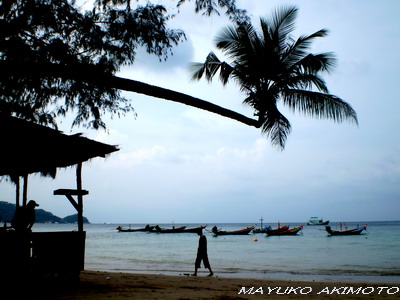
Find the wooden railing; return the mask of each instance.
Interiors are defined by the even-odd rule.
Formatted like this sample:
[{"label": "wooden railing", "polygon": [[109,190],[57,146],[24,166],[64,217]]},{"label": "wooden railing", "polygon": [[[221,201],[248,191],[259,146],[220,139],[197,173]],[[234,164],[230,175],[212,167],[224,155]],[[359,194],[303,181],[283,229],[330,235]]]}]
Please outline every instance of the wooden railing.
[{"label": "wooden railing", "polygon": [[29,232],[25,233],[13,232],[0,232],[0,258],[1,272],[0,276],[10,276],[15,275],[19,276],[32,275],[36,276],[41,275],[49,276],[54,275],[75,275],[79,276],[80,271],[84,270],[85,244],[86,232]]}]

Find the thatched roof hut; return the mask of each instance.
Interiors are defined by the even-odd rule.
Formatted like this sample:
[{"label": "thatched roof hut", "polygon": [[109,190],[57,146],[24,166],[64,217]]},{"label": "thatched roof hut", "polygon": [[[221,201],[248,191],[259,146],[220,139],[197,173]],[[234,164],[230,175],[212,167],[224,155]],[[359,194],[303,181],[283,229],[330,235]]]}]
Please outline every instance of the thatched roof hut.
[{"label": "thatched roof hut", "polygon": [[57,130],[20,119],[0,114],[0,176],[8,175],[13,176],[22,176],[28,174],[39,172],[46,175],[55,176],[57,168],[72,166],[86,161],[95,157],[104,157],[109,154],[119,150],[116,146],[101,143],[84,137],[78,134],[74,135],[67,135]]},{"label": "thatched roof hut", "polygon": [[[8,276],[13,273],[17,279],[22,271],[26,274],[37,274],[56,273],[77,274],[84,269],[85,242],[86,234],[83,230],[83,196],[90,193],[83,189],[81,177],[82,163],[96,157],[102,157],[119,150],[116,146],[109,145],[91,140],[80,135],[67,135],[57,130],[5,115],[0,113],[0,176],[10,176],[17,186],[17,207],[19,203],[19,177],[24,176],[24,205],[26,204],[27,176],[32,173],[40,173],[55,177],[56,169],[76,165],[76,189],[60,189],[53,191],[54,195],[65,195],[78,212],[78,232],[33,232],[28,234],[10,231],[0,232],[0,263],[4,272]],[[58,251],[54,251],[56,245]]]},{"label": "thatched roof hut", "polygon": [[[56,173],[57,168],[63,168],[76,165],[77,186],[76,189],[61,189],[53,192],[56,195],[65,195],[78,212],[79,231],[83,231],[83,222],[82,218],[83,206],[83,196],[89,193],[82,189],[81,176],[82,163],[96,157],[104,157],[109,154],[119,150],[116,146],[109,145],[85,138],[79,134],[71,135],[67,135],[57,130],[13,117],[7,116],[0,113],[0,137],[1,141],[0,152],[0,176],[10,176],[17,186],[16,205],[19,206],[19,177],[24,176],[23,206],[27,200],[27,178],[30,173],[40,173],[54,177]],[[74,200],[73,196],[77,196],[78,201]]]}]

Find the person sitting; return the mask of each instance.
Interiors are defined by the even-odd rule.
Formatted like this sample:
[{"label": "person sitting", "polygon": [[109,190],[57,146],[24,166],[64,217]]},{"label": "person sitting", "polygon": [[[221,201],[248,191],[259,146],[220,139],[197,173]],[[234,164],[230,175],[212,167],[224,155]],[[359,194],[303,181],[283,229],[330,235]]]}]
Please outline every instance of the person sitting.
[{"label": "person sitting", "polygon": [[34,200],[30,200],[26,206],[18,207],[15,212],[14,216],[11,223],[12,227],[17,231],[22,232],[30,232],[32,229],[32,227],[36,220],[35,209],[40,204],[37,204]]}]

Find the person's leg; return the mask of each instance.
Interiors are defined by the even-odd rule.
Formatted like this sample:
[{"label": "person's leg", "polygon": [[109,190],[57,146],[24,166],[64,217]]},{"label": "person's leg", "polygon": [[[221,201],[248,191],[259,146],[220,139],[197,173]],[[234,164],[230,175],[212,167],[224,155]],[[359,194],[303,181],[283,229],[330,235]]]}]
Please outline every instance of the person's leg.
[{"label": "person's leg", "polygon": [[201,261],[202,259],[200,255],[198,254],[196,258],[195,265],[195,272],[191,275],[193,276],[197,276],[197,272],[198,268],[200,268]]},{"label": "person's leg", "polygon": [[208,258],[208,256],[206,253],[203,257],[203,261],[205,268],[208,268],[210,272],[208,276],[212,276],[213,274]]}]

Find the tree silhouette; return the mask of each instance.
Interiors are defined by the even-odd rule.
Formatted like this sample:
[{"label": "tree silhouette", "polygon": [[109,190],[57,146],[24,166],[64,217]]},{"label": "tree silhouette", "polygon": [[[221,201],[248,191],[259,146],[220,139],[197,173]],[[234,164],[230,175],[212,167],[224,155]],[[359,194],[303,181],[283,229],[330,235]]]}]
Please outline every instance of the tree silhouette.
[{"label": "tree silhouette", "polygon": [[[181,29],[170,29],[167,25],[172,16],[165,7],[148,2],[144,6],[133,0],[95,0],[93,9],[84,12],[73,0],[3,0],[0,5],[0,112],[56,127],[56,118],[73,111],[75,118],[72,125],[82,125],[96,129],[107,126],[102,119],[105,113],[118,116],[134,110],[128,100],[121,96],[121,90],[129,91],[178,102],[225,116],[251,126],[259,128],[270,137],[273,144],[283,149],[288,135],[291,129],[289,121],[278,111],[277,104],[280,100],[290,108],[315,117],[328,118],[338,122],[348,120],[357,123],[357,115],[348,103],[329,93],[320,73],[330,71],[334,62],[333,56],[329,53],[315,55],[307,52],[313,39],[325,36],[328,31],[322,30],[308,36],[302,36],[296,40],[291,36],[298,8],[290,7],[276,12],[271,20],[261,19],[261,33],[251,25],[245,11],[237,8],[234,0],[194,0],[195,11],[208,15],[223,9],[236,25],[226,28],[217,39],[217,45],[232,61],[228,63],[221,61],[211,52],[204,63],[195,65],[194,79],[200,79],[204,74],[209,81],[219,72],[221,81],[225,84],[231,79],[236,80],[247,97],[244,102],[253,108],[258,119],[253,119],[211,103],[179,92],[116,76],[122,65],[134,64],[137,48],[144,47],[148,53],[156,55],[161,59],[166,59],[173,47],[186,38]],[[177,0],[177,7],[191,0]]]},{"label": "tree silhouette", "polygon": [[280,101],[294,111],[298,111],[306,115],[319,118],[327,118],[339,122],[347,121],[358,123],[356,113],[348,103],[330,93],[320,73],[331,71],[335,61],[332,53],[313,54],[308,52],[310,45],[313,40],[327,35],[327,30],[323,29],[309,35],[304,35],[295,40],[291,34],[294,29],[294,24],[298,9],[294,7],[287,7],[276,10],[270,19],[260,18],[260,32],[249,22],[225,28],[216,38],[216,47],[222,51],[228,58],[229,62],[221,61],[212,51],[207,57],[205,63],[194,63],[192,80],[200,80],[203,76],[210,81],[218,74],[221,81],[224,85],[230,80],[236,81],[239,85],[241,91],[247,95],[243,102],[253,108],[256,116],[258,116],[258,126],[271,140],[272,144],[283,150],[287,137],[291,130],[291,124],[278,109],[277,105]]},{"label": "tree silhouette", "polygon": [[[165,59],[171,51],[172,46],[176,45],[186,37],[181,29],[171,29],[166,25],[172,17],[162,5],[156,5],[149,2],[145,5],[139,5],[137,1],[125,0],[96,0],[92,10],[84,11],[72,0],[2,0],[0,6],[0,112],[30,120],[42,124],[56,125],[56,118],[72,111],[76,114],[73,125],[81,125],[97,129],[106,125],[102,120],[103,114],[120,115],[134,110],[128,100],[120,96],[121,90],[131,91],[187,104],[233,118],[251,125],[255,125],[254,120],[208,102],[184,94],[143,83],[115,76],[121,66],[134,63],[137,47],[143,47],[150,53]],[[235,21],[246,20],[245,12],[236,8],[234,0],[223,1],[195,0],[195,10],[207,14],[217,12],[220,7]],[[176,5],[181,6],[186,0],[179,0]]]}]

